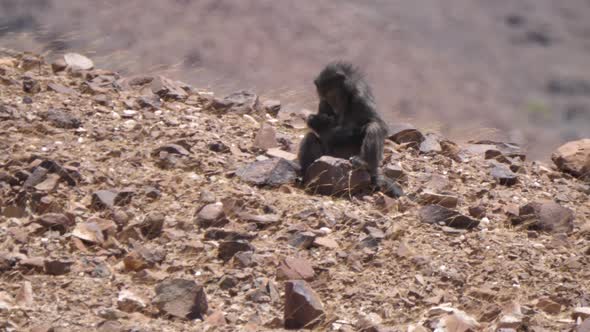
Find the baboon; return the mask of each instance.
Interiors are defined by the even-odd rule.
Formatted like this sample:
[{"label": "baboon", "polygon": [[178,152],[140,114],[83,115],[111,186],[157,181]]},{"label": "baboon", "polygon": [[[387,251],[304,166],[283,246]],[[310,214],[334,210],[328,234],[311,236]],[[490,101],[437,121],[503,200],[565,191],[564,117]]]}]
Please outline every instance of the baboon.
[{"label": "baboon", "polygon": [[311,131],[302,140],[298,155],[304,180],[309,166],[320,157],[326,155],[339,158],[350,159],[355,167],[366,168],[371,177],[371,185],[377,190],[382,189],[391,190],[392,183],[379,175],[378,168],[383,156],[384,143],[387,133],[387,126],[376,111],[376,104],[371,90],[360,71],[351,64],[343,62],[335,62],[326,66],[314,81],[319,99],[318,113],[308,117],[307,124]]}]

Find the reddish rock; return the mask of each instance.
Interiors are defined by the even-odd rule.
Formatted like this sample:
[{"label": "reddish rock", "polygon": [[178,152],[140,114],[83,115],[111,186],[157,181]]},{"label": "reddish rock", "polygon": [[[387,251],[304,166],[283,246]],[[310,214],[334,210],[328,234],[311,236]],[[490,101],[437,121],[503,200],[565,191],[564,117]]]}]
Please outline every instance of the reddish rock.
[{"label": "reddish rock", "polygon": [[52,213],[48,213],[41,216],[35,220],[36,223],[42,226],[47,229],[52,230],[56,230],[63,234],[69,230],[75,223],[75,220],[71,217],[64,215],[66,214]]},{"label": "reddish rock", "polygon": [[84,223],[78,223],[72,233],[72,236],[90,243],[95,244],[100,244],[104,243],[105,239],[102,230],[99,225],[93,222],[88,222]]},{"label": "reddish rock", "polygon": [[226,262],[230,260],[236,253],[240,252],[255,251],[255,248],[251,244],[244,240],[236,240],[234,241],[225,241],[220,243],[218,249],[218,258]]},{"label": "reddish rock", "polygon": [[215,109],[234,112],[238,114],[246,114],[258,111],[260,107],[259,102],[259,98],[256,94],[246,91],[239,91],[229,95],[222,99],[215,99],[212,104]]},{"label": "reddish rock", "polygon": [[255,138],[253,145],[254,147],[262,150],[266,150],[277,147],[278,145],[276,134],[274,127],[267,123],[264,123],[259,130]]},{"label": "reddish rock", "polygon": [[552,201],[537,201],[520,207],[518,217],[513,217],[511,222],[515,225],[522,224],[527,224],[528,229],[551,232],[554,233],[568,233],[573,231],[574,223],[574,215],[573,211],[558,204]]},{"label": "reddish rock", "polygon": [[542,298],[537,301],[536,307],[548,314],[555,315],[559,314],[561,311],[561,305],[558,303],[554,301],[549,298]]},{"label": "reddish rock", "polygon": [[458,204],[458,198],[455,196],[443,194],[438,194],[426,191],[420,195],[420,203],[426,205],[430,204],[434,204],[442,206],[448,208],[456,208]]},{"label": "reddish rock", "polygon": [[192,280],[182,279],[171,279],[163,282],[155,287],[156,296],[152,302],[162,313],[184,319],[192,320],[197,318],[202,319],[208,308],[207,298],[203,287]]},{"label": "reddish rock", "polygon": [[260,186],[269,186],[276,187],[285,184],[294,182],[297,176],[297,165],[284,159],[277,158],[253,162],[241,168],[236,171],[236,175],[249,184]]},{"label": "reddish rock", "polygon": [[450,227],[462,229],[471,229],[476,227],[479,225],[479,221],[468,217],[463,215],[456,211],[448,209],[444,207],[437,205],[429,205],[421,208],[419,212],[419,216],[421,221],[425,223],[432,224],[443,224]]},{"label": "reddish rock", "polygon": [[144,247],[139,247],[128,254],[123,260],[124,265],[127,270],[132,271],[140,271],[144,269],[153,267],[157,264],[163,262],[166,256],[166,251],[160,249],[152,250],[148,248]]},{"label": "reddish rock", "polygon": [[222,227],[230,221],[226,217],[223,204],[220,202],[219,202],[206,205],[197,213],[196,222],[199,227],[204,229],[211,227]]},{"label": "reddish rock", "polygon": [[389,126],[388,137],[391,140],[399,144],[409,143],[413,143],[417,146],[422,143],[425,139],[424,135],[420,131],[410,124],[406,124],[402,123]]},{"label": "reddish rock", "polygon": [[140,230],[143,236],[148,239],[153,239],[159,237],[162,233],[163,228],[165,219],[165,215],[160,212],[152,212],[147,214],[144,220],[140,225]]},{"label": "reddish rock", "polygon": [[332,196],[339,196],[354,195],[369,189],[370,181],[370,177],[369,173],[363,170],[353,169],[352,165],[348,160],[327,156],[323,156],[310,165],[304,176],[304,186],[308,192],[316,194]]},{"label": "reddish rock", "polygon": [[64,275],[70,272],[72,264],[74,262],[65,260],[57,259],[47,259],[44,261],[44,265],[45,273],[51,275]]},{"label": "reddish rock", "polygon": [[283,260],[279,266],[277,270],[277,280],[304,280],[309,281],[313,279],[315,275],[313,268],[311,263],[305,259],[301,258],[294,258],[290,257]]},{"label": "reddish rock", "polygon": [[175,81],[159,76],[154,77],[151,83],[151,89],[154,94],[165,100],[184,100],[188,98],[188,94],[185,90],[186,85],[182,83]]},{"label": "reddish rock", "polygon": [[117,308],[122,311],[130,313],[135,312],[140,312],[147,306],[143,299],[136,295],[132,292],[128,290],[121,290],[118,295],[117,300]]},{"label": "reddish rock", "polygon": [[552,154],[551,159],[561,171],[586,180],[590,180],[590,139],[587,138],[576,141],[569,142],[561,146]]},{"label": "reddish rock", "polygon": [[310,329],[316,327],[325,317],[323,305],[319,297],[311,287],[304,280],[285,281],[285,299],[284,320],[285,328],[290,329],[299,329],[306,328]]}]

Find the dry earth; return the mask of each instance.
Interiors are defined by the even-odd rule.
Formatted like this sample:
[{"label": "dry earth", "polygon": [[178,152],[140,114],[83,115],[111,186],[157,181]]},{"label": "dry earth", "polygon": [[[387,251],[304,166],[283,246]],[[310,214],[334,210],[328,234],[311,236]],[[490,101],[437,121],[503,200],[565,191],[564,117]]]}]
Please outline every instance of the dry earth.
[{"label": "dry earth", "polygon": [[[293,152],[303,132],[300,118],[282,109],[277,116],[233,105],[184,84],[153,76],[119,77],[116,73],[98,69],[83,70],[84,59],[71,58],[67,69],[63,59],[52,67],[31,56],[4,50],[0,59],[0,331],[282,331],[285,307],[294,301],[285,297],[285,279],[304,279],[324,306],[316,329],[330,331],[434,331],[496,331],[573,331],[590,313],[590,189],[588,183],[558,171],[555,166],[521,161],[518,147],[475,144],[458,145],[441,139],[430,153],[412,143],[388,142],[384,167],[392,174],[398,174],[406,196],[394,201],[378,193],[362,197],[342,198],[311,195],[291,181],[275,187],[250,185],[238,170],[256,160],[266,162],[269,153],[259,148],[270,140],[255,140],[262,122],[268,123],[263,132],[285,152]],[[469,220],[468,225],[444,224],[449,219],[437,219],[434,202],[451,208],[452,220]],[[520,207],[538,201],[544,206],[521,224],[513,224],[527,212]],[[190,312],[202,319],[178,318]],[[577,331],[588,331],[588,319]],[[202,308],[203,291],[209,309]]]}]

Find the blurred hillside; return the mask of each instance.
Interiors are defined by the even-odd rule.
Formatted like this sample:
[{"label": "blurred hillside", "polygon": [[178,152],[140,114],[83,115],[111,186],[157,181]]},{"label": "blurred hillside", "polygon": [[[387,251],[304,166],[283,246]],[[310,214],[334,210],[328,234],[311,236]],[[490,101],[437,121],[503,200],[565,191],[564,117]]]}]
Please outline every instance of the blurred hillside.
[{"label": "blurred hillside", "polygon": [[497,138],[522,143],[529,149],[531,158],[547,158],[549,152],[564,141],[586,136],[590,131],[590,5],[588,0],[553,1],[549,0],[415,0],[319,1],[221,0],[129,0],[125,1],[55,0],[0,0],[0,46],[43,53],[51,60],[69,49],[90,55],[99,67],[112,68],[126,73],[161,72],[200,87],[208,87],[221,94],[244,88],[281,99],[290,108],[313,108],[315,98],[311,81],[321,66],[332,59],[341,58],[355,62],[365,70],[374,88],[382,112],[391,121],[410,121],[425,128],[438,130],[454,138]]}]

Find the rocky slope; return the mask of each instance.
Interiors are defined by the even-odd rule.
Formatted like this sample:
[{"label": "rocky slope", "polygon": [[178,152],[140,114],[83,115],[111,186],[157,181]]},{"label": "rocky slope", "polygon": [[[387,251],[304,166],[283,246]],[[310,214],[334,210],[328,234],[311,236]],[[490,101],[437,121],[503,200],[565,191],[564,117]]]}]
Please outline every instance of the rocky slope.
[{"label": "rocky slope", "polygon": [[553,166],[524,160],[524,154],[517,146],[492,141],[460,145],[397,123],[387,144],[384,172],[398,179],[407,196],[395,200],[379,194],[340,198],[310,194],[295,183],[292,155],[304,130],[302,116],[280,109],[280,103],[243,92],[223,98],[162,77],[144,76],[122,77],[110,71],[95,69],[86,57],[71,55],[50,65],[36,57],[3,49],[0,66],[0,331],[265,331],[306,326],[324,331],[487,331],[589,331],[590,319],[590,187],[586,180],[588,141],[578,141],[556,153],[554,159],[567,174]]},{"label": "rocky slope", "polygon": [[54,57],[73,50],[91,55],[99,66],[131,73],[162,73],[201,87],[209,86],[225,93],[247,87],[267,96],[279,97],[287,107],[314,109],[315,98],[311,78],[329,61],[340,59],[351,61],[365,70],[373,87],[381,113],[390,120],[403,119],[440,132],[455,139],[491,138],[517,142],[527,147],[530,156],[542,158],[567,141],[584,137],[590,130],[590,76],[586,68],[590,68],[590,6],[587,0],[556,1],[552,0],[417,0],[413,1],[285,0],[280,2],[269,0],[130,0],[124,1],[2,0],[0,4],[0,44],[22,50],[36,51]]}]

